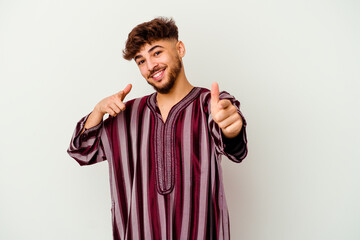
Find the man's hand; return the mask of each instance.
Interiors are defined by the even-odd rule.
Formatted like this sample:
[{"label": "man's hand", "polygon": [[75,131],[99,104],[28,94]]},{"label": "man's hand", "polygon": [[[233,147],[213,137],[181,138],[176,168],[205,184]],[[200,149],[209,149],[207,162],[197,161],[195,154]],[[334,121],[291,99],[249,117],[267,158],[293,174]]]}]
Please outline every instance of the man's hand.
[{"label": "man's hand", "polygon": [[125,105],[123,101],[127,94],[131,91],[132,86],[133,85],[129,84],[125,87],[125,89],[111,96],[107,97],[102,100],[97,104],[92,112],[89,116],[82,130],[81,134],[87,129],[91,128],[99,124],[102,120],[104,115],[107,113],[114,117],[120,112],[125,110]]},{"label": "man's hand", "polygon": [[218,83],[214,82],[211,89],[211,114],[213,119],[218,125],[221,129],[225,137],[229,138],[233,138],[237,136],[240,132],[243,124],[242,119],[235,106],[231,102],[231,101],[227,99],[219,100],[219,88]]},{"label": "man's hand", "polygon": [[125,110],[125,105],[123,101],[127,94],[131,91],[132,86],[133,85],[129,84],[125,87],[125,89],[115,94],[105,98],[102,100],[95,106],[94,111],[95,111],[103,116],[107,113],[112,116],[114,117],[121,112]]}]

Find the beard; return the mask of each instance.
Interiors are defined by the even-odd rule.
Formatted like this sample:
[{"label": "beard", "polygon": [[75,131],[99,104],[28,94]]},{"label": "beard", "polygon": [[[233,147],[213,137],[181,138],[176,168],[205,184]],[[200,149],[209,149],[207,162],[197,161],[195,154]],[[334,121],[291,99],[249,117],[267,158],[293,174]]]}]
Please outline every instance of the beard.
[{"label": "beard", "polygon": [[[182,64],[179,58],[176,58],[175,63],[173,68],[169,68],[168,81],[163,86],[159,87],[157,86],[153,83],[148,82],[158,93],[165,94],[169,93],[170,91],[173,87],[180,73],[182,66]],[[154,69],[153,71],[155,72],[159,70],[160,69]]]}]

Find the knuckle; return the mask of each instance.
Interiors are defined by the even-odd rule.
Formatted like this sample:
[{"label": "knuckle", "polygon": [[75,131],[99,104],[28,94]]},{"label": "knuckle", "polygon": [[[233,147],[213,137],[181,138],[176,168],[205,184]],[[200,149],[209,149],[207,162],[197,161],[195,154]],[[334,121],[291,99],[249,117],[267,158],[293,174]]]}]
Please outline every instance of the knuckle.
[{"label": "knuckle", "polygon": [[218,122],[218,115],[213,115],[213,120],[216,122]]},{"label": "knuckle", "polygon": [[238,121],[240,118],[239,114],[238,114],[235,112],[231,114],[231,115],[234,120],[234,121]]},{"label": "knuckle", "polygon": [[117,105],[117,106],[122,112],[125,108],[124,107],[124,105],[122,102],[118,102]]}]

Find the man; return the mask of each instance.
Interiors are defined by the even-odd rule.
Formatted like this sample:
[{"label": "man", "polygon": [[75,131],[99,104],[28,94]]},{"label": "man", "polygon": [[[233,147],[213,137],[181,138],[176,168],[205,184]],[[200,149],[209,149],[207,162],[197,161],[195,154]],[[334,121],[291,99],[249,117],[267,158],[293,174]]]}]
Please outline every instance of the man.
[{"label": "man", "polygon": [[[112,206],[113,235],[115,239],[230,239],[229,220],[222,179],[221,158],[222,153],[235,162],[239,162],[247,155],[246,123],[239,109],[240,103],[226,92],[219,93],[218,83],[213,83],[211,92],[206,89],[192,86],[186,78],[182,61],[185,54],[184,44],[178,40],[178,30],[173,19],[157,18],[134,27],[130,33],[123,53],[126,60],[134,59],[142,75],[156,91],[154,94],[124,102],[125,97],[131,91],[132,85],[128,85],[121,91],[100,101],[89,115],[82,118],[77,125],[68,152],[80,165],[88,165],[107,160],[109,164]],[[103,116],[108,113],[109,117],[103,121]]]}]

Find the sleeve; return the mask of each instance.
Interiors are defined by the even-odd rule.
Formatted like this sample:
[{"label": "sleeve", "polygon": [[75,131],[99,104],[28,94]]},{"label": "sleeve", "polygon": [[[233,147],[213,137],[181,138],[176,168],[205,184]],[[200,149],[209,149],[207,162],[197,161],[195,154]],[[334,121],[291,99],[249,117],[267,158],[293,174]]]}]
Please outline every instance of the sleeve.
[{"label": "sleeve", "polygon": [[82,118],[77,124],[75,130],[71,139],[70,145],[67,151],[69,155],[77,161],[81,165],[89,165],[100,162],[106,160],[106,156],[101,139],[101,133],[105,130],[103,120],[98,125],[91,128],[87,129],[81,135],[81,132],[84,127],[86,121],[90,114],[89,114]]},{"label": "sleeve", "polygon": [[242,161],[246,156],[248,152],[247,145],[247,140],[246,129],[247,123],[240,109],[240,102],[233,97],[233,96],[226,92],[221,92],[219,96],[220,99],[229,99],[236,108],[242,119],[243,123],[242,129],[238,136],[234,138],[229,139],[224,136],[220,128],[214,121],[211,114],[209,114],[209,125],[212,137],[214,141],[216,146],[216,150],[227,157],[231,160],[238,163]]}]

